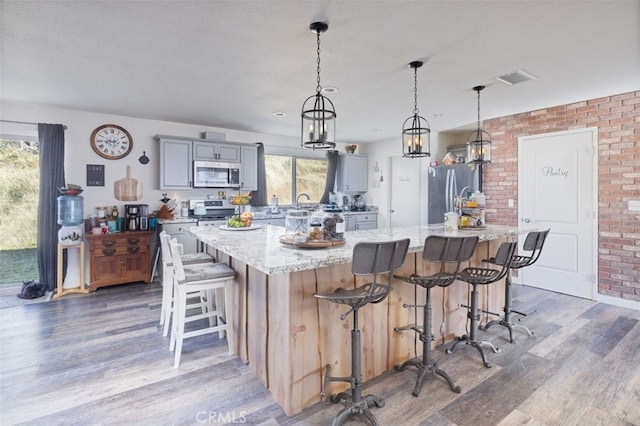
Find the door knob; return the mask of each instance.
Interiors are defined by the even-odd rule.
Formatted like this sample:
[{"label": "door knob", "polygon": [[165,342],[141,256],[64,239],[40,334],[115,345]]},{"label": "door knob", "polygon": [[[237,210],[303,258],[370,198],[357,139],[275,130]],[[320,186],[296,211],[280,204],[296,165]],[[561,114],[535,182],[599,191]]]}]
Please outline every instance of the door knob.
[{"label": "door knob", "polygon": [[531,221],[531,219],[529,218],[523,218],[522,221],[526,223],[530,223]]}]

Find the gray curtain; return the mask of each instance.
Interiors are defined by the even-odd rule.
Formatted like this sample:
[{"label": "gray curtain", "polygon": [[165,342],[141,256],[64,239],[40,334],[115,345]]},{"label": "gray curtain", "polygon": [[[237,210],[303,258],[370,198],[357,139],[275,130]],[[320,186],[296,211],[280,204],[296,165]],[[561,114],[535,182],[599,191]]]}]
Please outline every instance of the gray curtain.
[{"label": "gray curtain", "polygon": [[267,206],[268,204],[267,198],[266,181],[265,160],[264,147],[263,143],[257,143],[258,148],[257,151],[257,165],[258,189],[252,192],[252,197],[251,204],[254,206]]},{"label": "gray curtain", "polygon": [[327,152],[328,167],[324,192],[319,202],[321,204],[328,204],[330,201],[330,194],[333,190],[335,185],[336,174],[338,165],[338,151],[333,150]]},{"label": "gray curtain", "polygon": [[40,177],[38,211],[37,254],[39,277],[39,282],[45,285],[47,290],[52,291],[56,288],[58,231],[57,218],[57,205],[58,187],[65,187],[64,166],[64,126],[59,124],[48,124],[38,123]]}]

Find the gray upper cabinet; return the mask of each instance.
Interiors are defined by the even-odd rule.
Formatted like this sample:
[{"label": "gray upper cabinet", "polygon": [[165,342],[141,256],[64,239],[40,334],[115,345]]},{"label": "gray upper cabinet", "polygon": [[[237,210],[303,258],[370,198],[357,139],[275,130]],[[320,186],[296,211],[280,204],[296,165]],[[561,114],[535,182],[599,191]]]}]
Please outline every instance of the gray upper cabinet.
[{"label": "gray upper cabinet", "polygon": [[177,139],[161,137],[156,137],[160,144],[160,160],[159,175],[160,173],[159,186],[161,190],[178,190],[191,188],[192,172],[192,141],[188,140]]},{"label": "gray upper cabinet", "polygon": [[233,162],[237,163],[241,161],[240,146],[241,145],[228,143],[219,143],[204,141],[193,141],[193,160],[218,161]]},{"label": "gray upper cabinet", "polygon": [[340,154],[338,160],[337,183],[337,191],[342,192],[366,192],[368,189],[368,157],[366,156],[349,154]]},{"label": "gray upper cabinet", "polygon": [[217,142],[205,140],[194,140],[189,138],[159,135],[154,136],[160,145],[159,190],[187,190],[192,188],[193,160],[226,162],[235,163],[241,163],[241,189],[248,191],[256,191],[258,186],[257,163],[257,144],[248,144]]},{"label": "gray upper cabinet", "polygon": [[257,154],[257,145],[241,145],[241,157],[242,161],[241,174],[241,190],[254,191],[258,189],[258,182],[257,167],[258,163]]}]

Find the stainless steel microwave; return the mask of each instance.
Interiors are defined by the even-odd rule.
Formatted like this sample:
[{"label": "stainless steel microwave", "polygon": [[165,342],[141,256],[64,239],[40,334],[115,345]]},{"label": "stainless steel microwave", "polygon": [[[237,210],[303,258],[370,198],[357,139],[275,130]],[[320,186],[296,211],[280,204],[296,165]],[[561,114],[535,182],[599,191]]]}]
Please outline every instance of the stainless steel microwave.
[{"label": "stainless steel microwave", "polygon": [[235,163],[201,161],[197,160],[193,162],[193,188],[240,188],[240,177],[241,163]]}]

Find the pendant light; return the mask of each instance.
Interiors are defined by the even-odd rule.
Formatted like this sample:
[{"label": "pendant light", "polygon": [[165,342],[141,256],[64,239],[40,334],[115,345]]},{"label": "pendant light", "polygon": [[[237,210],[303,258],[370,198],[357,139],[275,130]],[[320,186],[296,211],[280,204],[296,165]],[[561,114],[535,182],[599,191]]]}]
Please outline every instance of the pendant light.
[{"label": "pendant light", "polygon": [[317,34],[317,79],[316,94],[307,98],[303,105],[302,109],[301,146],[305,148],[314,149],[331,149],[336,146],[335,139],[335,123],[336,115],[334,106],[330,99],[322,95],[321,91],[322,89],[320,81],[320,34],[327,31],[329,25],[324,22],[314,22],[309,27],[311,31]]},{"label": "pendant light", "polygon": [[419,111],[417,107],[417,69],[423,65],[423,61],[413,61],[407,65],[414,70],[414,104],[413,115],[404,121],[402,133],[403,137],[403,157],[414,158],[430,156],[430,129],[428,121],[424,118],[418,115]]},{"label": "pendant light", "polygon": [[477,130],[476,130],[470,134],[467,140],[467,164],[479,164],[491,163],[491,145],[490,134],[486,131],[482,130],[480,126],[480,93],[486,86],[476,86],[472,89],[477,92],[478,102],[478,109]]}]

